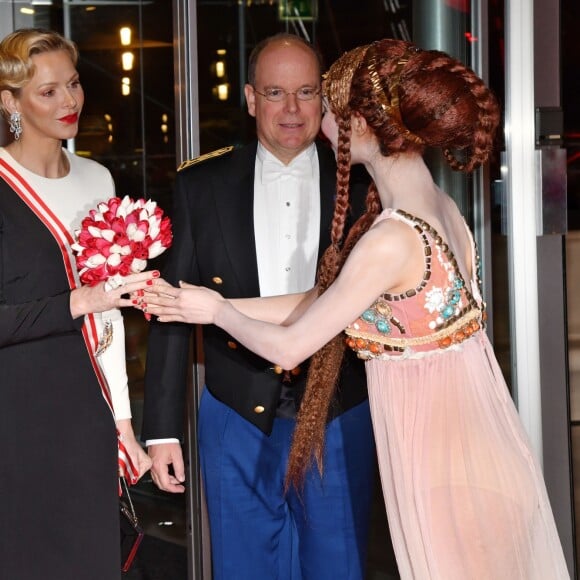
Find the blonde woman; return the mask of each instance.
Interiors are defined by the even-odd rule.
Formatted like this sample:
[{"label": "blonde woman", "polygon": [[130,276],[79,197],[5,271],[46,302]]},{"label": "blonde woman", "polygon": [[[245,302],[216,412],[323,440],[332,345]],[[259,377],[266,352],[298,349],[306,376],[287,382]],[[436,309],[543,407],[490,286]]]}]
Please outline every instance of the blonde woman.
[{"label": "blonde woman", "polygon": [[[76,69],[77,49],[73,43],[52,31],[25,28],[8,35],[0,44],[0,110],[8,121],[14,139],[0,150],[0,415],[0,490],[3,531],[0,540],[1,574],[3,578],[34,580],[118,580],[121,574],[118,500],[119,448],[123,453],[123,467],[134,466],[135,478],[143,474],[151,464],[132,433],[125,366],[123,322],[118,308],[132,303],[121,294],[145,288],[152,272],[127,277],[125,286],[108,290],[103,282],[93,287],[80,286],[70,248],[73,230],[96,203],[115,195],[110,173],[96,162],[73,155],[61,147],[63,140],[75,137],[85,98]],[[103,336],[104,319],[113,330],[112,344],[100,357],[95,356],[95,347]]]}]

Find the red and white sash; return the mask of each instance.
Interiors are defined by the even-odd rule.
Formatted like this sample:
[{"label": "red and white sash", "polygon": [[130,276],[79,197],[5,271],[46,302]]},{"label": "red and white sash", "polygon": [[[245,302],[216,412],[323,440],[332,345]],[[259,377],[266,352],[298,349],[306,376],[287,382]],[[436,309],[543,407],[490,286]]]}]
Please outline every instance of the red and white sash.
[{"label": "red and white sash", "polygon": [[[73,236],[53,212],[27,182],[17,171],[2,159],[0,159],[0,175],[30,209],[44,224],[56,240],[61,251],[69,286],[71,290],[81,286],[76,267],[76,262],[70,246],[74,241]],[[101,389],[102,394],[114,418],[114,413],[109,386],[97,360],[95,354],[99,343],[99,339],[94,314],[86,314],[82,329],[82,333],[90,360]],[[119,474],[132,484],[136,483],[138,479],[138,473],[117,431],[118,448]]]}]

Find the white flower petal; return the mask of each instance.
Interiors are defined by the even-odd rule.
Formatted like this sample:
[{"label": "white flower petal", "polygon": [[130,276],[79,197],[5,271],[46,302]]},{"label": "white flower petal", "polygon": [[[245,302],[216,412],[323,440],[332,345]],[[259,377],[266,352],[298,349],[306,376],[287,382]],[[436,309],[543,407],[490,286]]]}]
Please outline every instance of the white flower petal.
[{"label": "white flower petal", "polygon": [[114,231],[110,229],[105,229],[107,230],[101,230],[101,234],[102,238],[110,242],[112,242],[115,236],[115,232]]},{"label": "white flower petal", "polygon": [[148,200],[144,207],[150,215],[153,215],[157,206],[156,202],[150,199],[151,200]]},{"label": "white flower petal", "polygon": [[159,222],[156,220],[151,219],[149,222],[149,231],[148,235],[149,235],[151,239],[155,240],[156,239],[160,232]]},{"label": "white flower petal", "polygon": [[87,259],[86,263],[88,268],[94,268],[99,266],[103,264],[107,261],[105,257],[101,254],[96,254]]},{"label": "white flower petal", "polygon": [[131,248],[129,244],[123,245],[118,244],[115,244],[111,245],[110,250],[109,250],[111,254],[127,255],[131,253]]},{"label": "white flower petal", "polygon": [[94,226],[88,226],[88,232],[95,238],[102,238],[102,233],[101,235],[102,230],[101,229]]},{"label": "white flower petal", "polygon": [[130,270],[134,273],[138,273],[144,270],[146,266],[147,262],[146,260],[134,258],[131,264]]},{"label": "white flower petal", "polygon": [[165,249],[166,248],[162,245],[161,241],[157,240],[148,248],[148,258],[151,259],[156,257],[160,255]]},{"label": "white flower petal", "polygon": [[132,239],[137,242],[142,242],[145,238],[147,234],[144,231],[137,229],[133,235]]},{"label": "white flower petal", "polygon": [[138,229],[136,224],[132,223],[126,226],[126,234],[129,239],[133,240],[134,238],[135,233]]},{"label": "white flower petal", "polygon": [[105,262],[109,265],[114,267],[118,266],[121,262],[121,258],[119,254],[117,253],[111,253]]}]

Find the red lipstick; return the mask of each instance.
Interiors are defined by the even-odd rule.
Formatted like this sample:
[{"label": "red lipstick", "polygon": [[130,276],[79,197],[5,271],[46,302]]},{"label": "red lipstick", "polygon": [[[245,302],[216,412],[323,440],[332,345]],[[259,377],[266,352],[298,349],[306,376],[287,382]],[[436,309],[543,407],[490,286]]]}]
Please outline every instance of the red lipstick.
[{"label": "red lipstick", "polygon": [[78,118],[78,113],[73,113],[75,114],[68,115],[58,119],[61,122],[68,124],[73,124],[77,122]]}]

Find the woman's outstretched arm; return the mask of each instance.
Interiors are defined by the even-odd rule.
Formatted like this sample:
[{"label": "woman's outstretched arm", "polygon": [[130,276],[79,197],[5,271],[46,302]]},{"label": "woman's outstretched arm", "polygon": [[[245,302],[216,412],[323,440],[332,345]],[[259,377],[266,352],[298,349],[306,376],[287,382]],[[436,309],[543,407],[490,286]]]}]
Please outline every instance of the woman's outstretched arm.
[{"label": "woman's outstretched arm", "polygon": [[[152,293],[145,296],[147,310],[162,322],[174,321],[198,324],[216,324],[252,351],[285,369],[294,368],[352,323],[378,296],[392,288],[414,287],[421,278],[424,267],[421,244],[411,228],[393,221],[384,221],[370,229],[355,247],[336,281],[323,295],[315,299],[314,292],[304,295],[232,301],[224,299],[219,293],[206,288],[184,284],[178,289],[162,281],[153,282]],[[254,317],[260,315],[265,321]]]}]

